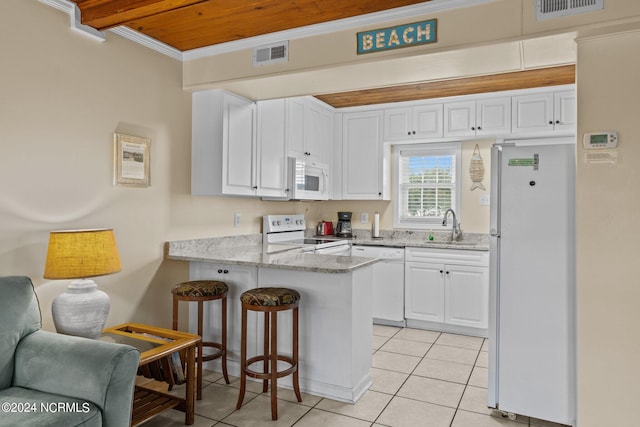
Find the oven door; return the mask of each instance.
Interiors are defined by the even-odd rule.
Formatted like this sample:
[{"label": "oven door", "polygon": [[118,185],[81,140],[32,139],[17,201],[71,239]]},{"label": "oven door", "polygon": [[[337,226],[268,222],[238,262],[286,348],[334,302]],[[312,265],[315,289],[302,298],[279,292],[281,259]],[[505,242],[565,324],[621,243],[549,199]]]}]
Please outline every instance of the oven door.
[{"label": "oven door", "polygon": [[289,160],[289,169],[290,175],[289,182],[289,186],[291,193],[291,199],[300,200],[328,200],[328,190],[329,186],[328,167],[327,165],[291,157]]}]

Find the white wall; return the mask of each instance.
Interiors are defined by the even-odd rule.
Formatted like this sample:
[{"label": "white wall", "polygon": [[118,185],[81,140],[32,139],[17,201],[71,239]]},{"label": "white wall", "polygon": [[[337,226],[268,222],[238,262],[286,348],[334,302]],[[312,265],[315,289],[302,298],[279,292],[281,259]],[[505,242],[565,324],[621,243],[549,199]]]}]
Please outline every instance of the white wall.
[{"label": "white wall", "polygon": [[586,164],[583,157],[585,151],[580,145],[577,155],[577,198],[578,366],[578,418],[580,427],[618,426],[637,426],[640,415],[640,366],[638,359],[640,344],[638,329],[640,322],[640,271],[638,238],[640,234],[638,215],[640,211],[640,133],[638,127],[638,102],[640,95],[638,80],[640,73],[640,25],[633,29],[625,27],[622,33],[578,39],[578,133],[615,129],[619,134],[618,164]]}]

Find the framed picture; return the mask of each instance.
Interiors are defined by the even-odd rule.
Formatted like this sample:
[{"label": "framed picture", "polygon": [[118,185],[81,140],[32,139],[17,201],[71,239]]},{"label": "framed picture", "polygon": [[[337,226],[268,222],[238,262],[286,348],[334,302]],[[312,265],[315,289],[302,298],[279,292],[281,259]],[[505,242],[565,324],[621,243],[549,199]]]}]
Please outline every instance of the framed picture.
[{"label": "framed picture", "polygon": [[121,185],[146,187],[150,186],[150,147],[151,141],[149,138],[145,138],[116,133],[114,135],[114,185]]}]

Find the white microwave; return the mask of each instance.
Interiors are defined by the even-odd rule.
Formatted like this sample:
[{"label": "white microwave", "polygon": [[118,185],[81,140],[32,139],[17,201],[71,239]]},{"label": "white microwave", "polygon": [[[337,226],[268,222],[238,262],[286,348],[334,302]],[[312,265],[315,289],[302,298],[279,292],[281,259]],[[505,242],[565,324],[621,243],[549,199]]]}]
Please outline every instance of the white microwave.
[{"label": "white microwave", "polygon": [[289,189],[290,191],[289,198],[296,200],[328,200],[329,196],[329,180],[328,165],[290,156],[288,160],[289,176]]}]

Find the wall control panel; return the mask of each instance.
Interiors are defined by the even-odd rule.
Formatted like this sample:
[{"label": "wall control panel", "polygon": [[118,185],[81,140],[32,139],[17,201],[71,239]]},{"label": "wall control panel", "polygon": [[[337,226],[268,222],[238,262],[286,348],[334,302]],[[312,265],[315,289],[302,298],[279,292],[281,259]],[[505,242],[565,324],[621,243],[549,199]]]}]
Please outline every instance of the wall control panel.
[{"label": "wall control panel", "polygon": [[604,131],[600,132],[585,133],[583,139],[583,145],[585,149],[607,149],[616,148],[618,141],[618,136],[616,131]]}]

